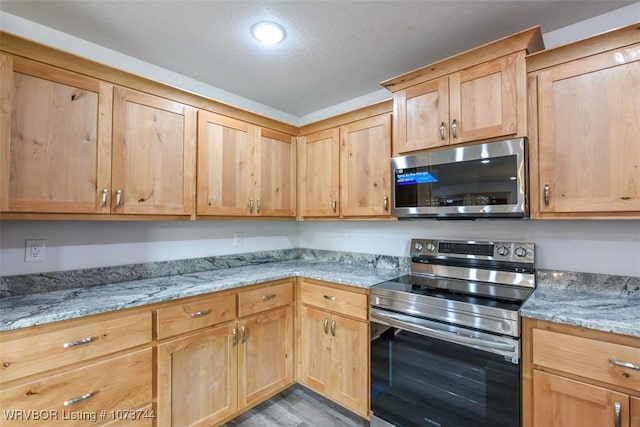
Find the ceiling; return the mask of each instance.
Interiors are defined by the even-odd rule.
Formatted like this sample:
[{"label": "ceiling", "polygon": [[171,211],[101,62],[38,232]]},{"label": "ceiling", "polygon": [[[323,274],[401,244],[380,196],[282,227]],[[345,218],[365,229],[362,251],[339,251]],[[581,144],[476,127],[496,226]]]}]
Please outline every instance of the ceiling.
[{"label": "ceiling", "polygon": [[[630,4],[635,1],[537,0],[458,0],[308,1],[102,0],[0,0],[0,10],[46,26],[162,67],[291,115],[299,117],[381,90],[379,82],[479,45],[536,25],[545,33]],[[288,37],[276,46],[262,47],[250,34],[250,27],[259,20],[273,20],[285,26]]]}]

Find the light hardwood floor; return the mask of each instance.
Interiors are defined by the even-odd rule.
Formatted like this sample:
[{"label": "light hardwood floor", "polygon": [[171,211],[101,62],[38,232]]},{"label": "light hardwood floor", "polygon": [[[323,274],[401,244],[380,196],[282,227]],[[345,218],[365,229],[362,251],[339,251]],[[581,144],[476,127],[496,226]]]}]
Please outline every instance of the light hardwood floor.
[{"label": "light hardwood floor", "polygon": [[310,390],[300,385],[293,386],[226,424],[222,427],[278,427],[282,426],[293,427],[369,427],[369,422]]}]

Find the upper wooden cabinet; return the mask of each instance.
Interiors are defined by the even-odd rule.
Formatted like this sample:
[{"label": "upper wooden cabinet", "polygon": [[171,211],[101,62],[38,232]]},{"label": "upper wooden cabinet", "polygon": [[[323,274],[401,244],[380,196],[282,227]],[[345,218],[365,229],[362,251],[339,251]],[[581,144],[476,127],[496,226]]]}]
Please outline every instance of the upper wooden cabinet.
[{"label": "upper wooden cabinet", "polygon": [[234,216],[263,216],[294,217],[296,213],[296,189],[295,137],[211,112],[201,110],[198,115],[198,168],[197,191],[197,215]]},{"label": "upper wooden cabinet", "polygon": [[300,217],[305,218],[331,217],[338,218],[361,217],[390,217],[390,183],[391,118],[389,112],[385,112],[388,103],[379,104],[369,117],[353,120],[358,114],[334,118],[328,122],[329,127],[323,127],[322,123],[310,128],[319,127],[323,129],[306,134],[299,138]]},{"label": "upper wooden cabinet", "polygon": [[102,197],[103,188],[111,188],[111,131],[113,86],[95,79],[32,61],[0,54],[0,211],[9,212],[103,213],[109,211],[109,199],[103,204]]},{"label": "upper wooden cabinet", "polygon": [[526,84],[525,53],[539,50],[543,46],[539,27],[535,27],[400,76],[381,83],[393,92],[394,106],[394,126],[393,155],[397,155],[452,144],[526,135]]},{"label": "upper wooden cabinet", "polygon": [[131,214],[150,214],[191,215],[194,210],[194,191],[196,116],[196,109],[174,101],[116,86],[114,95],[112,186],[112,212]]},{"label": "upper wooden cabinet", "polygon": [[527,57],[530,93],[531,187],[532,217],[537,218],[640,218],[640,145],[637,140],[640,133],[640,33],[635,25],[572,44]]}]

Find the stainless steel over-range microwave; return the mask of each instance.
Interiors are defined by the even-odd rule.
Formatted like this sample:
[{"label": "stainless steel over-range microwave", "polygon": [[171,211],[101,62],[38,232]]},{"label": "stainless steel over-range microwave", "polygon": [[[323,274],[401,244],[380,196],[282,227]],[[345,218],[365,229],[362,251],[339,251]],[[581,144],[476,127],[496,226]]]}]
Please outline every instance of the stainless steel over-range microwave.
[{"label": "stainless steel over-range microwave", "polygon": [[420,152],[410,155],[391,158],[392,206],[392,215],[401,218],[491,218],[502,217],[519,218],[528,216],[527,192],[528,188],[528,144],[525,137],[507,140]]}]

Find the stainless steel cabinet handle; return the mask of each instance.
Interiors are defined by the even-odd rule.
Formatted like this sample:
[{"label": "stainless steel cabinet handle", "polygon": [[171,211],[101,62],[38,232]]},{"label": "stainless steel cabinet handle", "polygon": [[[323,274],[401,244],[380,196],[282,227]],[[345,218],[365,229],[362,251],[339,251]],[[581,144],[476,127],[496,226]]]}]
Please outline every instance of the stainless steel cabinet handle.
[{"label": "stainless steel cabinet handle", "polygon": [[334,319],[331,324],[331,332],[332,336],[336,337],[336,322]]},{"label": "stainless steel cabinet handle", "polygon": [[86,400],[94,396],[97,392],[93,391],[95,392],[90,392],[74,398],[67,400],[64,401],[62,405],[67,406],[72,405]]},{"label": "stainless steel cabinet handle", "polygon": [[545,184],[544,189],[544,200],[545,206],[549,206],[550,198],[550,186],[549,184]]},{"label": "stainless steel cabinet handle", "polygon": [[440,138],[443,142],[445,140],[445,136],[446,126],[444,121],[443,121],[440,126]]},{"label": "stainless steel cabinet handle", "polygon": [[452,135],[454,139],[457,138],[457,129],[458,127],[457,120],[454,119],[452,123],[451,128]]},{"label": "stainless steel cabinet handle", "polygon": [[107,206],[108,197],[108,194],[109,192],[107,188],[105,188],[102,190],[101,207],[104,208]]},{"label": "stainless steel cabinet handle", "polygon": [[201,317],[206,315],[210,313],[211,311],[210,309],[206,309],[208,310],[199,311],[192,313],[191,316],[193,318]]},{"label": "stainless steel cabinet handle", "polygon": [[336,301],[336,297],[334,296],[332,296],[324,295],[324,298],[328,300],[335,301]]},{"label": "stainless steel cabinet handle", "polygon": [[247,336],[246,335],[247,328],[244,326],[241,327],[242,343],[245,343],[246,341]]},{"label": "stainless steel cabinet handle", "polygon": [[122,190],[120,189],[119,188],[116,192],[116,208],[121,208],[122,206]]},{"label": "stainless steel cabinet handle", "polygon": [[236,328],[235,327],[232,331],[232,346],[236,346],[238,342],[238,329]]},{"label": "stainless steel cabinet handle", "polygon": [[262,300],[265,301],[271,300],[272,299],[276,297],[276,294],[269,294],[271,295],[266,295],[262,296]]},{"label": "stainless steel cabinet handle", "polygon": [[257,199],[256,201],[257,205],[256,213],[259,214],[261,213],[261,199]]},{"label": "stainless steel cabinet handle", "polygon": [[249,212],[252,213],[253,213],[254,206],[254,202],[253,198],[250,198],[249,203]]},{"label": "stainless steel cabinet handle", "polygon": [[96,337],[87,337],[76,341],[68,342],[67,342],[63,344],[63,348],[69,348],[78,346],[90,343],[96,340],[98,338]]},{"label": "stainless steel cabinet handle", "polygon": [[614,404],[614,423],[615,427],[621,427],[621,403],[617,401]]},{"label": "stainless steel cabinet handle", "polygon": [[327,334],[328,334],[328,328],[329,322],[328,318],[325,318],[324,321],[324,333]]},{"label": "stainless steel cabinet handle", "polygon": [[383,201],[383,208],[385,212],[388,211],[388,204],[389,200],[388,196],[384,196]]},{"label": "stainless steel cabinet handle", "polygon": [[640,365],[638,365],[628,362],[619,361],[614,358],[609,358],[609,363],[613,364],[613,365],[631,369],[636,370],[640,370]]},{"label": "stainless steel cabinet handle", "polygon": [[332,210],[335,214],[337,211],[337,201],[336,199],[332,199]]}]

